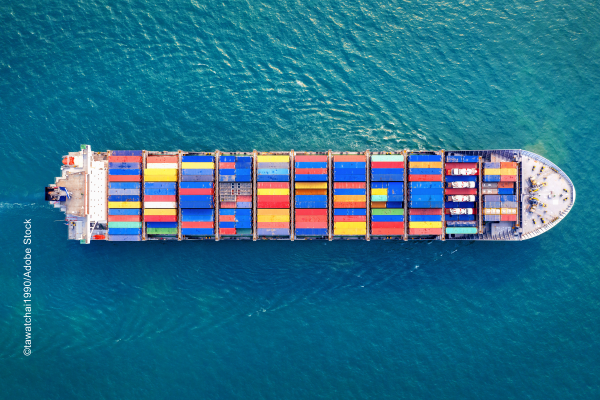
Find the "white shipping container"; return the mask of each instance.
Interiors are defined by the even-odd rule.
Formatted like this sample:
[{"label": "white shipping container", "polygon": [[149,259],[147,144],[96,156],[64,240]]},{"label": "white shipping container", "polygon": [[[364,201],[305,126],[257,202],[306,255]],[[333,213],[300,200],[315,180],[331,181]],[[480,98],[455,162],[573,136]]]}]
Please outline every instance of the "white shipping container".
[{"label": "white shipping container", "polygon": [[178,163],[147,163],[147,169],[177,169],[178,167]]},{"label": "white shipping container", "polygon": [[173,209],[177,208],[177,202],[144,202],[144,208],[161,209]]},{"label": "white shipping container", "polygon": [[484,208],[484,215],[499,215],[501,214],[501,210],[498,208]]}]

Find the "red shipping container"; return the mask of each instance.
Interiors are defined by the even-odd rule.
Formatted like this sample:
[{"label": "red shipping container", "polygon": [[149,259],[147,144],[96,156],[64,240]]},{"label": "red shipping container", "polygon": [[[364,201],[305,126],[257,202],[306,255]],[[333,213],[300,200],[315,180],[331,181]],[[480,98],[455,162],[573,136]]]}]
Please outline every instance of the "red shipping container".
[{"label": "red shipping container", "polygon": [[432,228],[411,228],[413,229],[409,229],[409,235],[441,235],[442,233],[442,229]]},{"label": "red shipping container", "polygon": [[373,221],[371,224],[372,228],[393,229],[404,229],[404,222],[400,222],[394,221],[387,222]]},{"label": "red shipping container", "polygon": [[180,195],[214,195],[214,189],[210,188],[180,188],[179,191]]},{"label": "red shipping container", "polygon": [[445,163],[445,167],[446,169],[463,168],[469,168],[473,169],[474,168],[478,168],[478,163]]},{"label": "red shipping container", "polygon": [[173,216],[167,215],[145,215],[144,217],[144,221],[147,222],[177,222],[178,218],[176,215],[171,215]]},{"label": "red shipping container", "polygon": [[148,155],[146,161],[148,163],[178,163],[179,161],[179,157],[177,156],[152,156]]},{"label": "red shipping container", "polygon": [[412,215],[442,215],[442,209],[410,209],[409,213]]},{"label": "red shipping container", "polygon": [[317,156],[313,155],[299,155],[295,156],[295,162],[327,162],[327,155],[321,155]]},{"label": "red shipping container", "polygon": [[333,158],[334,158],[334,162],[366,162],[366,156],[364,155],[334,155]]},{"label": "red shipping container", "polygon": [[272,228],[289,228],[289,222],[257,222],[257,228],[263,228],[267,229]]},{"label": "red shipping container", "polygon": [[252,202],[252,196],[250,195],[248,196],[237,196],[236,198],[236,202]]},{"label": "red shipping container", "polygon": [[501,175],[501,181],[506,182],[516,182],[517,180],[517,176],[515,175]]},{"label": "red shipping container", "polygon": [[236,233],[236,228],[219,228],[219,234],[222,235],[235,235]]},{"label": "red shipping container", "polygon": [[337,202],[335,203],[334,204],[334,208],[366,208],[366,202]]},{"label": "red shipping container", "polygon": [[220,208],[228,209],[232,209],[236,208],[236,202],[221,202],[220,204]]},{"label": "red shipping container", "polygon": [[235,169],[235,162],[220,162],[219,165],[219,169]]},{"label": "red shipping container", "polygon": [[137,163],[141,163],[142,161],[142,157],[140,156],[109,156],[108,159],[109,162],[118,163],[126,162]]},{"label": "red shipping container", "polygon": [[181,227],[184,228],[213,228],[214,226],[214,222],[212,221],[192,222],[193,221],[185,221],[181,222]]},{"label": "red shipping container", "polygon": [[511,221],[516,222],[517,220],[517,215],[515,214],[510,215],[504,214],[506,215],[501,215],[501,221]]},{"label": "red shipping container", "polygon": [[408,178],[409,181],[428,182],[441,182],[442,180],[442,175],[419,175],[409,174]]},{"label": "red shipping container", "polygon": [[288,202],[260,202],[260,199],[257,203],[257,208],[266,209],[289,209],[290,207],[290,203]]},{"label": "red shipping container", "polygon": [[140,175],[109,175],[109,182],[138,182],[142,179]]},{"label": "red shipping container", "polygon": [[258,188],[288,188],[288,190],[290,186],[289,182],[258,182]]},{"label": "red shipping container", "polygon": [[235,222],[235,215],[219,215],[219,221],[222,222]]},{"label": "red shipping container", "polygon": [[295,220],[297,222],[327,222],[327,218],[326,216],[312,215],[299,215],[301,216],[296,215]]},{"label": "red shipping container", "polygon": [[296,215],[318,215],[327,216],[328,214],[328,210],[326,209],[296,209]]},{"label": "red shipping container", "polygon": [[144,202],[176,202],[176,196],[174,195],[145,195],[144,198]]},{"label": "red shipping container", "polygon": [[398,229],[378,228],[374,228],[371,232],[372,235],[387,236],[400,236],[404,235],[404,229]]},{"label": "red shipping container", "polygon": [[109,215],[108,218],[108,222],[141,222],[141,216],[139,215]]},{"label": "red shipping container", "polygon": [[503,169],[514,169],[518,168],[518,164],[515,162],[501,162],[500,164],[500,168]]},{"label": "red shipping container", "polygon": [[328,228],[328,224],[325,220],[325,222],[296,222],[295,224],[295,228],[300,229],[309,229],[313,228],[318,229]]},{"label": "red shipping container", "polygon": [[498,182],[497,187],[500,188],[514,188],[514,183],[510,182]]},{"label": "red shipping container", "polygon": [[371,167],[372,169],[389,168],[404,168],[404,162],[373,162],[371,163]]},{"label": "red shipping container", "polygon": [[334,222],[366,222],[366,216],[350,216],[334,215]]},{"label": "red shipping container", "polygon": [[334,182],[334,189],[357,188],[366,188],[366,182]]},{"label": "red shipping container", "polygon": [[477,189],[475,188],[455,188],[457,189],[451,188],[449,188],[445,190],[445,194],[448,195],[477,195]]},{"label": "red shipping container", "polygon": [[325,168],[296,168],[295,170],[295,174],[300,174],[305,175],[303,174],[309,175],[313,174],[318,175],[326,175],[327,173],[327,169]]}]

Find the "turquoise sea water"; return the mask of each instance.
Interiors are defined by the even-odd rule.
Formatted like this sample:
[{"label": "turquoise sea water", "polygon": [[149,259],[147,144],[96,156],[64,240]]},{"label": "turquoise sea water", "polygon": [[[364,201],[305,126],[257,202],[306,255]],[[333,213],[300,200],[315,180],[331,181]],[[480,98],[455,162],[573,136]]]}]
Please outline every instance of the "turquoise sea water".
[{"label": "turquoise sea water", "polygon": [[[600,292],[598,188],[600,184],[600,10],[594,1],[339,1],[59,1],[8,2],[0,2],[0,152],[2,163],[0,251],[0,399],[32,398],[45,399],[316,399],[591,399],[600,397]],[[315,242],[205,243],[97,243],[87,246],[67,241],[63,215],[43,202],[43,189],[58,173],[61,156],[83,143],[95,149],[202,150],[344,150],[521,148],[537,152],[559,165],[572,178],[578,193],[576,205],[566,219],[545,235],[522,243],[337,243]],[[33,222],[33,349],[30,357],[23,356],[23,219]]]}]

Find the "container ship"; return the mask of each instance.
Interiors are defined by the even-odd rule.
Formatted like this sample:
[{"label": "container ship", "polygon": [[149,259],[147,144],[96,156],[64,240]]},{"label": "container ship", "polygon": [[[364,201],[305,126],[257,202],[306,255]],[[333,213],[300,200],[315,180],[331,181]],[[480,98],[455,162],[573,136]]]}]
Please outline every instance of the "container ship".
[{"label": "container ship", "polygon": [[293,150],[277,152],[207,152],[124,150],[93,152],[90,145],[82,145],[80,150],[63,157],[60,176],[45,189],[45,199],[65,213],[68,237],[86,245],[94,241],[209,240],[473,240],[510,241],[530,239],[552,228],[569,213],[575,202],[575,187],[565,173],[547,159],[526,150],[426,151],[405,150],[380,152],[297,152]]}]

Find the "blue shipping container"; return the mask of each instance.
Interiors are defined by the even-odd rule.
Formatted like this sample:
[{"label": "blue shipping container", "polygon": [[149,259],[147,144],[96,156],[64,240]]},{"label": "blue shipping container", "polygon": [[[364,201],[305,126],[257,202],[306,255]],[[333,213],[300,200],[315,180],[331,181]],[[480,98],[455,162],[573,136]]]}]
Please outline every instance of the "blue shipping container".
[{"label": "blue shipping container", "polygon": [[214,156],[182,156],[182,162],[214,162]]},{"label": "blue shipping container", "polygon": [[141,209],[123,209],[109,208],[108,211],[108,215],[141,215]]},{"label": "blue shipping container", "polygon": [[[109,189],[140,189],[141,187],[141,183],[139,182],[109,182],[108,185]],[[147,183],[146,186],[148,185]]]}]

